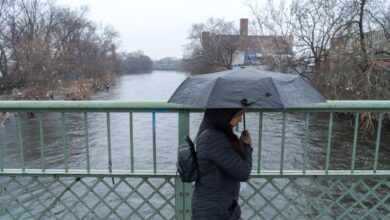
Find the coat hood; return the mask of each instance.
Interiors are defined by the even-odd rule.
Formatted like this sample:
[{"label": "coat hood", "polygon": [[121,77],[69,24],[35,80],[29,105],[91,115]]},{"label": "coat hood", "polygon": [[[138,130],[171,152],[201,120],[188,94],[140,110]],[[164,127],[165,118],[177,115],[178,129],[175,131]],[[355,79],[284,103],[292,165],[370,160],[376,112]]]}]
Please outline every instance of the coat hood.
[{"label": "coat hood", "polygon": [[234,109],[206,109],[205,113],[198,132],[198,135],[206,129],[210,128],[224,131],[230,127],[230,121],[237,112],[241,110],[242,109],[236,108],[232,108]]}]

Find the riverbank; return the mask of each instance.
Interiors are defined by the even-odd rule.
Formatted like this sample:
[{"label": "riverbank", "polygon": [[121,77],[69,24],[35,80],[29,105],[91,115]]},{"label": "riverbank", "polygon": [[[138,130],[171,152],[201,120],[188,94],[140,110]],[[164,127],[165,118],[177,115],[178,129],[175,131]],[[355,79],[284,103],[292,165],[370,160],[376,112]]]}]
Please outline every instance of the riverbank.
[{"label": "riverbank", "polygon": [[60,79],[53,81],[49,84],[45,85],[38,84],[33,84],[25,87],[15,88],[9,91],[2,91],[2,94],[0,94],[0,100],[82,100],[87,99],[95,93],[99,91],[108,90],[113,85],[114,85],[118,77],[118,76],[112,74],[108,74],[103,77],[97,79],[89,78],[83,78],[72,80],[62,80]]}]

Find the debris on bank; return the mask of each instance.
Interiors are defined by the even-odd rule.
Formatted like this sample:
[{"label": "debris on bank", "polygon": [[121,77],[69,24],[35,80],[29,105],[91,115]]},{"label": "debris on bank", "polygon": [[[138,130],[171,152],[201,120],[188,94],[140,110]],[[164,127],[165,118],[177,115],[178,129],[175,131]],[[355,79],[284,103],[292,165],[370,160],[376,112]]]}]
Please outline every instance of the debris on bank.
[{"label": "debris on bank", "polygon": [[100,79],[95,79],[89,78],[89,79],[63,80],[58,80],[52,83],[52,85],[43,87],[42,85],[37,84],[22,88],[13,88],[12,91],[4,92],[4,94],[0,94],[0,100],[82,100],[87,99],[95,93],[99,91],[107,90],[115,83],[116,77],[111,75],[105,77]]}]

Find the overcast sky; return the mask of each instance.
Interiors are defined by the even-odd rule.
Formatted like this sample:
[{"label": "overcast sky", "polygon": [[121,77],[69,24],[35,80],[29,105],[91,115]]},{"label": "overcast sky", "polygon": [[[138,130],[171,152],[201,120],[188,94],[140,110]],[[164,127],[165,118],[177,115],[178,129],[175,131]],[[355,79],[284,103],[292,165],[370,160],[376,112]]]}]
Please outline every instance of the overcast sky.
[{"label": "overcast sky", "polygon": [[250,18],[250,11],[244,4],[245,0],[57,0],[58,4],[67,6],[73,8],[85,5],[89,5],[89,18],[98,23],[107,24],[111,24],[120,35],[120,50],[129,52],[138,50],[142,50],[147,55],[154,59],[158,59],[168,56],[181,58],[191,24],[194,23],[204,22],[210,17],[223,18],[227,21],[234,21],[238,27],[240,18]]}]

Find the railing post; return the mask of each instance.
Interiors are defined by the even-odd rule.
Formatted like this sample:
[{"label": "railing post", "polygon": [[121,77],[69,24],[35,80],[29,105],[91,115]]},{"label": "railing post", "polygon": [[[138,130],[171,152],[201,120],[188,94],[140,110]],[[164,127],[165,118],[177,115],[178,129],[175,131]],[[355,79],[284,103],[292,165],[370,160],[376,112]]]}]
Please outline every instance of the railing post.
[{"label": "railing post", "polygon": [[[175,201],[176,219],[180,219],[187,220],[191,219],[191,207],[192,187],[192,183],[183,183],[178,176],[175,180],[175,197],[176,195]],[[179,125],[178,136],[178,145],[183,144],[187,135],[189,135],[189,110],[181,110],[178,114],[178,121]]]},{"label": "railing post", "polygon": [[184,184],[181,180],[180,177],[177,176],[175,179],[175,212],[176,220],[183,220],[185,219],[184,212],[184,192],[183,194],[184,188]]}]

